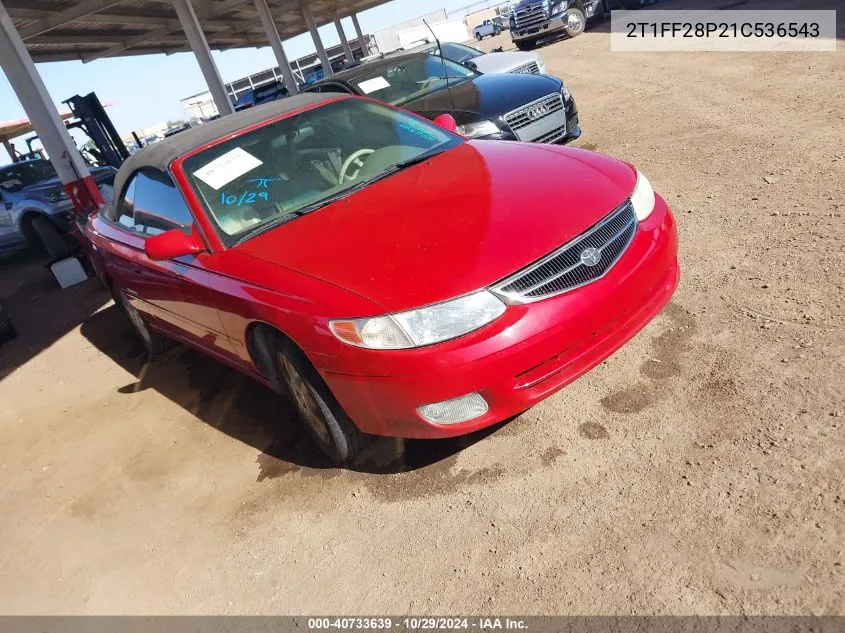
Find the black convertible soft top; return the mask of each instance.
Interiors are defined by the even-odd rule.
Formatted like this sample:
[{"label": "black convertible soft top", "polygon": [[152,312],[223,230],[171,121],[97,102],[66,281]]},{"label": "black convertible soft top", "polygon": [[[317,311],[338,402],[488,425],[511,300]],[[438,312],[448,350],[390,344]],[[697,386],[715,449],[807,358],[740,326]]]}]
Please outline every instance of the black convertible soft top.
[{"label": "black convertible soft top", "polygon": [[176,134],[141,149],[127,159],[121,167],[115,180],[114,187],[116,197],[121,195],[125,182],[130,174],[143,167],[150,167],[166,171],[172,161],[186,153],[258,123],[310,105],[339,98],[339,94],[302,93],[297,95],[246,109]]}]

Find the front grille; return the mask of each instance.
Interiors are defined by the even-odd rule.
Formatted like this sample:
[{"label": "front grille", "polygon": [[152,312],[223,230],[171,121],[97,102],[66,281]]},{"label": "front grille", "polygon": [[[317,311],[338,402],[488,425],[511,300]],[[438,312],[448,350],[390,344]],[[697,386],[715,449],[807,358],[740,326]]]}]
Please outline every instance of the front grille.
[{"label": "front grille", "polygon": [[567,133],[567,126],[565,125],[555,129],[548,133],[534,139],[532,142],[541,143],[554,143],[563,139]]},{"label": "front grille", "polygon": [[563,100],[560,93],[552,93],[516,110],[509,113],[504,116],[505,121],[510,127],[514,131],[537,122],[550,115],[564,108]]},{"label": "front grille", "polygon": [[527,74],[539,74],[539,67],[537,62],[529,62],[518,67],[509,72],[512,73]]},{"label": "front grille", "polygon": [[540,26],[549,20],[545,10],[542,5],[538,3],[532,6],[514,12],[515,25],[519,30]]},{"label": "front grille", "polygon": [[[491,290],[513,301],[525,303],[561,294],[601,278],[614,266],[632,240],[637,228],[637,221],[631,201],[626,201],[622,206],[576,238],[545,257],[494,286]],[[591,267],[582,262],[582,253],[590,247],[600,252],[599,262]]]}]

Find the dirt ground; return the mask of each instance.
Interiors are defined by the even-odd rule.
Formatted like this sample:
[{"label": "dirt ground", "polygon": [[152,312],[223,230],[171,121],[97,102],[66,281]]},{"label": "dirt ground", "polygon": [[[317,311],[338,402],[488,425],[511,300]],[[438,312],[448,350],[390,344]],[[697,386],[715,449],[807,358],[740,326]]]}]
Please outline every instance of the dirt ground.
[{"label": "dirt ground", "polygon": [[[676,211],[684,277],[671,305],[636,338],[596,370],[508,424],[459,441],[410,443],[405,471],[378,473],[331,468],[293,428],[289,405],[244,377],[192,352],[178,350],[163,360],[147,364],[126,323],[95,281],[60,292],[33,255],[0,263],[0,295],[21,335],[0,349],[0,613],[335,613],[824,614],[845,613],[845,457],[843,248],[845,235],[845,51],[801,54],[612,54],[605,27],[539,49],[551,72],[565,79],[577,100],[585,133],[578,145],[625,158],[643,170]],[[482,46],[510,45],[507,33]]]}]

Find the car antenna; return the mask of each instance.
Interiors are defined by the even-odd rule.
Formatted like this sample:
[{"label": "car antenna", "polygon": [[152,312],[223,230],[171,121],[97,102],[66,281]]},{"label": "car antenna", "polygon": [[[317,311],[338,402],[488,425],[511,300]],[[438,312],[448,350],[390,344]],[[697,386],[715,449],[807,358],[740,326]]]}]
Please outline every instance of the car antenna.
[{"label": "car antenna", "polygon": [[453,114],[456,110],[455,105],[449,82],[449,73],[445,63],[445,60],[442,53],[442,47],[434,31],[425,19],[422,21],[432,34],[437,45],[438,56],[440,57],[444,72],[444,78],[446,82],[446,86],[452,108]]}]

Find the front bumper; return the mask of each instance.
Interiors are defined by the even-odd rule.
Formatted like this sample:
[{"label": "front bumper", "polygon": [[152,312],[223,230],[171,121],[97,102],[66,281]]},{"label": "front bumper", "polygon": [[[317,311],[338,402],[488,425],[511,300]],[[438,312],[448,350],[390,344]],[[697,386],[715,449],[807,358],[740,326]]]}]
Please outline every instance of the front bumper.
[{"label": "front bumper", "polygon": [[582,133],[579,123],[578,110],[574,98],[573,96],[565,105],[566,107],[566,123],[567,131],[565,136],[559,143],[565,143],[574,140],[580,137]]},{"label": "front bumper", "polygon": [[[319,370],[342,407],[360,429],[371,434],[412,438],[435,438],[462,435],[500,422],[525,410],[564,387],[608,357],[645,326],[671,298],[679,280],[675,222],[665,202],[658,196],[655,211],[641,225],[624,255],[603,278],[571,292],[527,305],[513,305],[496,321],[478,331],[451,341],[422,349],[384,352],[384,372],[372,371],[367,375],[352,375],[324,369]],[[418,406],[461,396],[478,391],[489,404],[489,412],[478,418],[455,425],[438,425],[425,421],[415,412]]]},{"label": "front bumper", "polygon": [[563,33],[566,25],[561,17],[550,18],[547,22],[529,28],[521,29],[511,29],[511,33],[512,41],[533,40],[558,35]]},{"label": "front bumper", "polygon": [[[526,140],[523,142],[543,142],[555,144],[564,144],[580,137],[582,133],[579,122],[578,109],[573,96],[569,100],[564,102],[565,112],[565,124],[566,128],[563,135],[558,135],[552,140],[545,141],[540,139]],[[500,129],[498,133],[481,137],[475,137],[476,140],[503,140],[516,141],[520,140],[515,132],[511,129],[502,117],[493,120]]]}]

